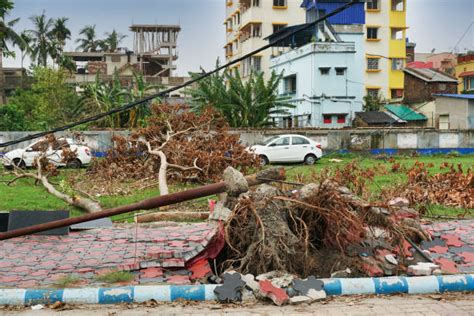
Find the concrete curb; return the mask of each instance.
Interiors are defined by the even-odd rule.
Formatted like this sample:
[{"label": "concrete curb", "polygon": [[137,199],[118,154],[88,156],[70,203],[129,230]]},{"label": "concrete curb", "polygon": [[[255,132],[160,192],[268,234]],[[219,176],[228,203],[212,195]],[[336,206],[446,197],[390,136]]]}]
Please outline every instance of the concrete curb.
[{"label": "concrete curb", "polygon": [[[194,301],[213,301],[217,299],[213,290],[219,285],[160,285],[158,286],[139,286],[108,288],[90,288],[50,290],[46,289],[0,289],[0,305],[23,305],[50,304],[58,301],[73,304],[99,304],[136,303],[145,302],[153,299],[160,302],[170,302],[180,299]],[[325,290],[328,295],[393,294],[398,293],[419,294],[453,292],[474,292],[474,273],[464,275],[407,277],[367,278],[349,279],[323,279],[325,286]]]}]

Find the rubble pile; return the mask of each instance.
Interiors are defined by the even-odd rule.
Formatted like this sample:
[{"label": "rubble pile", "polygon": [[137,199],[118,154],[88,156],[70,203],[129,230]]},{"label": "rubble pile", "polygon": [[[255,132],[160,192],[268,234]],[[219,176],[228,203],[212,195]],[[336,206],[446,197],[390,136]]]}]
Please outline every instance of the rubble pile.
[{"label": "rubble pile", "polygon": [[464,172],[461,165],[455,166],[446,162],[441,165],[440,169],[445,171],[434,175],[430,175],[424,163],[417,162],[407,173],[408,177],[408,182],[391,194],[396,194],[407,198],[412,205],[419,204],[423,205],[432,204],[437,204],[452,207],[456,207],[468,209],[474,209],[474,172],[470,168]]},{"label": "rubble pile", "polygon": [[272,271],[283,271],[305,278],[312,275],[320,277],[342,276],[346,277],[395,275],[407,273],[408,267],[424,261],[429,261],[426,254],[418,253],[414,245],[431,239],[430,235],[420,226],[418,213],[408,207],[408,200],[401,198],[395,199],[386,205],[377,205],[366,202],[354,194],[348,189],[328,179],[318,183],[307,184],[299,190],[284,192],[274,186],[262,185],[254,191],[230,194],[224,205],[231,211],[225,219],[225,232],[226,246],[221,255],[221,271],[234,270],[240,273],[258,275]]}]

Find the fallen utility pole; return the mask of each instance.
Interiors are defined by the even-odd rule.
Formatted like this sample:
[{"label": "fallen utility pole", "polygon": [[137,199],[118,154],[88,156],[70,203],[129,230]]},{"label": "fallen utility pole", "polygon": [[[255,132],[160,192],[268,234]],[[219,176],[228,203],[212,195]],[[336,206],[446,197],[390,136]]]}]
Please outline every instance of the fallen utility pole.
[{"label": "fallen utility pole", "polygon": [[[0,240],[4,240],[8,239],[32,234],[85,222],[140,210],[147,210],[183,202],[220,193],[224,193],[227,189],[227,184],[223,181],[180,192],[168,194],[148,199],[135,203],[94,213],[84,215],[50,222],[22,228],[10,231],[4,233],[0,233]],[[274,180],[285,180],[285,170],[282,168],[272,168],[250,176],[245,177],[249,186],[253,186]]]}]

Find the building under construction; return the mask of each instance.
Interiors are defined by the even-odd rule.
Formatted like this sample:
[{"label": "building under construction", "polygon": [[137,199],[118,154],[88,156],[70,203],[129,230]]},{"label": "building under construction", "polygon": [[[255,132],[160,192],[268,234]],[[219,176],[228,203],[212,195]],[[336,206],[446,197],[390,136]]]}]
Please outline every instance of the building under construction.
[{"label": "building under construction", "polygon": [[133,32],[133,52],[125,48],[120,48],[113,52],[65,52],[64,55],[69,57],[76,63],[76,73],[71,76],[68,81],[79,85],[95,81],[97,73],[105,81],[111,80],[116,73],[122,82],[131,82],[133,79],[133,74],[137,72],[143,74],[146,82],[161,85],[167,87],[171,87],[180,85],[190,78],[186,77],[177,77],[173,76],[173,72],[177,69],[176,62],[178,58],[177,40],[181,27],[178,25],[137,24],[130,26],[130,31]]},{"label": "building under construction", "polygon": [[174,63],[178,58],[177,43],[178,35],[181,30],[180,25],[161,25],[138,24],[130,26],[130,30],[134,33],[133,43],[134,47],[134,52],[138,55],[140,63],[140,68],[145,75],[170,77],[172,75],[172,71],[176,69],[176,65]]}]

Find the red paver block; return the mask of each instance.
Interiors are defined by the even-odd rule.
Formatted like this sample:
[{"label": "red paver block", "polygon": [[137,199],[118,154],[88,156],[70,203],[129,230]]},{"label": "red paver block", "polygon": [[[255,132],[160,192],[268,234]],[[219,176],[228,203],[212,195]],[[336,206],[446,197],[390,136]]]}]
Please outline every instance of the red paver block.
[{"label": "red paver block", "polygon": [[288,302],[289,298],[289,297],[285,290],[282,289],[274,286],[271,282],[267,280],[263,280],[259,282],[260,288],[260,294],[271,299],[276,305],[280,306]]},{"label": "red paver block", "polygon": [[9,276],[0,276],[0,284],[10,282],[17,282],[21,280],[21,276],[11,275]]},{"label": "red paver block", "polygon": [[446,245],[449,247],[461,247],[465,244],[460,240],[458,235],[450,234],[445,234],[447,235],[442,235],[441,238],[446,241]]},{"label": "red paver block", "polygon": [[474,263],[474,253],[470,252],[463,252],[459,254],[462,258],[463,257],[465,263]]},{"label": "red paver block", "polygon": [[456,264],[452,261],[448,259],[444,258],[440,258],[433,260],[439,265],[440,265],[442,271],[453,274],[459,273],[459,271],[457,268]]},{"label": "red paver block", "polygon": [[437,246],[436,246],[428,249],[430,250],[428,251],[433,252],[439,254],[443,254],[447,253],[449,249],[447,248],[449,247]]},{"label": "red paver block", "polygon": [[186,242],[180,241],[171,241],[167,244],[171,247],[185,247],[187,245]]},{"label": "red paver block", "polygon": [[156,267],[152,268],[149,268],[143,269],[139,272],[141,272],[141,278],[155,278],[163,276],[163,269]]},{"label": "red paver block", "polygon": [[191,280],[199,280],[204,279],[209,276],[212,275],[212,271],[210,266],[207,260],[203,259],[196,262],[189,267],[189,269],[192,273],[191,277]]},{"label": "red paver block", "polygon": [[374,264],[367,263],[363,263],[365,264],[362,264],[361,269],[370,276],[373,277],[379,277],[384,276],[384,271],[378,266]]},{"label": "red paver block", "polygon": [[178,285],[182,285],[191,284],[190,278],[188,276],[180,275],[172,275],[167,278],[165,282]]}]

